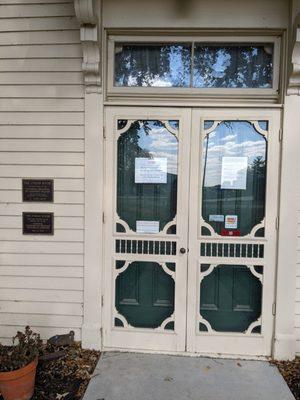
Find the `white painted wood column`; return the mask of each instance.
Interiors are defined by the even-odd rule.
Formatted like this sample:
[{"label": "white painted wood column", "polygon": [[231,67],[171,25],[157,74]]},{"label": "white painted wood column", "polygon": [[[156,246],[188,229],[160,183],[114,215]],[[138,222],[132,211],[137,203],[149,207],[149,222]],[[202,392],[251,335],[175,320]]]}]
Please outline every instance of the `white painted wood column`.
[{"label": "white painted wood column", "polygon": [[274,345],[274,358],[279,359],[294,359],[296,350],[295,323],[296,268],[297,258],[297,243],[298,239],[297,224],[297,212],[299,207],[300,193],[300,180],[299,175],[300,159],[299,155],[300,143],[300,30],[299,21],[300,5],[300,1],[298,0],[293,2],[293,6],[291,12],[292,19],[290,36],[291,40],[289,63],[290,72],[283,116],[282,166],[281,171],[280,208],[278,254],[278,263],[275,330]]},{"label": "white painted wood column", "polygon": [[103,185],[103,100],[101,78],[101,5],[100,0],[74,0],[76,15],[81,26],[80,30],[83,52],[83,58],[82,69],[84,74],[85,92],[85,216],[84,259],[84,316],[82,330],[82,344],[84,348],[101,349],[101,299],[102,265],[102,219],[103,209],[102,200],[103,194],[101,189]]}]

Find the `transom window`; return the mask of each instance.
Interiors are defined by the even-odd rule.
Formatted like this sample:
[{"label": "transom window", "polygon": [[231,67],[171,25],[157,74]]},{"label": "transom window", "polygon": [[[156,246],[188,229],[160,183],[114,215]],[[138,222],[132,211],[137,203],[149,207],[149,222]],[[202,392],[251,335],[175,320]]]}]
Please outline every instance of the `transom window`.
[{"label": "transom window", "polygon": [[153,93],[186,94],[209,93],[218,94],[225,91],[230,95],[230,93],[269,95],[278,95],[279,39],[270,36],[250,37],[226,37],[220,38],[214,37],[192,38],[174,38],[150,37],[132,37],[114,36],[109,38],[108,93],[141,93],[145,95]]}]

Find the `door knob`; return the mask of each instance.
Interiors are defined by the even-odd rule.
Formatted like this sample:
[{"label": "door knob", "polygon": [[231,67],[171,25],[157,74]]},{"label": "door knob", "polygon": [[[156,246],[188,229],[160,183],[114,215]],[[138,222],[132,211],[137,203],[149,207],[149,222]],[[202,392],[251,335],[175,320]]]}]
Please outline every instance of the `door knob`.
[{"label": "door knob", "polygon": [[180,248],[180,252],[181,254],[185,254],[186,253],[186,249],[184,248]]}]

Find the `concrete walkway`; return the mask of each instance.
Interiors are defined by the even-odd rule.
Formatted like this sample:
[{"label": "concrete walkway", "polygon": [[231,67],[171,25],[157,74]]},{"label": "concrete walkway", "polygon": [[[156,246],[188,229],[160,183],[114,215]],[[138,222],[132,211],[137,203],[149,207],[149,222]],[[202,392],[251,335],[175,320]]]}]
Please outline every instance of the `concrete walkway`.
[{"label": "concrete walkway", "polygon": [[267,362],[259,361],[230,360],[147,354],[110,352],[102,354],[83,400],[295,400],[278,370]]}]

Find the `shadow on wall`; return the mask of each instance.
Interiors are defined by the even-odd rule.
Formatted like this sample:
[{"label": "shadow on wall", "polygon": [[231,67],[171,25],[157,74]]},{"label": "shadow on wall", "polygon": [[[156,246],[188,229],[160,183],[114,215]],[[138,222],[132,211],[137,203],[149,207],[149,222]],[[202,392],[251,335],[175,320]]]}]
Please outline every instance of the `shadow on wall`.
[{"label": "shadow on wall", "polygon": [[187,17],[192,11],[192,0],[174,0],[174,7],[175,15],[179,17]]}]

